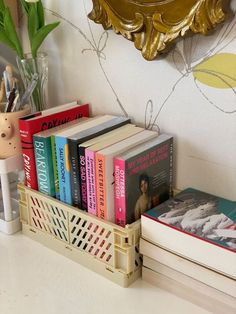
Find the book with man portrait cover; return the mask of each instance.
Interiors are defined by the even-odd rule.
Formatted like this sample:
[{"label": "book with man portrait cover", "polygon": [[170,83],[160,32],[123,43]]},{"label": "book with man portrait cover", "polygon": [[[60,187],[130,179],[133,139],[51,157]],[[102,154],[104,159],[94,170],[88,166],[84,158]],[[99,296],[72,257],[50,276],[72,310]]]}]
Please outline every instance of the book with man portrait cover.
[{"label": "book with man portrait cover", "polygon": [[114,167],[115,183],[114,187],[115,195],[115,220],[117,224],[124,226],[138,220],[145,211],[168,199],[172,195],[173,151],[173,136],[166,134],[162,134],[152,139],[140,144],[118,156],[114,157]]},{"label": "book with man portrait cover", "polygon": [[166,249],[214,270],[236,279],[236,202],[232,201],[200,191],[192,188],[188,188],[165,202],[147,211],[141,218],[142,219],[141,230],[143,238]]}]

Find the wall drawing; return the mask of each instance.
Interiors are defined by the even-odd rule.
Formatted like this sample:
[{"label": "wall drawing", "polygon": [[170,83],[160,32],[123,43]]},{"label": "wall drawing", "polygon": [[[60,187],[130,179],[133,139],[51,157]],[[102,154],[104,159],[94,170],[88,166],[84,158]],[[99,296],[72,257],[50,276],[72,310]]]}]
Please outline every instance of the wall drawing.
[{"label": "wall drawing", "polygon": [[[94,23],[87,16],[91,11],[92,1],[84,1],[71,0],[70,4],[63,1],[44,0],[44,4],[47,11],[47,20],[61,20],[60,27],[48,41],[45,47],[51,54],[55,53],[52,68],[58,75],[58,80],[53,82],[53,86],[60,92],[52,96],[55,101],[61,103],[79,95],[83,101],[90,101],[96,114],[105,112],[124,115],[133,117],[133,122],[158,131],[169,132],[175,136],[176,154],[176,186],[181,189],[190,186],[227,198],[236,199],[235,189],[236,181],[236,149],[234,144],[236,139],[236,18],[236,0],[232,1],[232,18],[218,28],[209,36],[196,35],[178,41],[170,53],[157,60],[147,61],[140,57],[139,52],[133,49],[132,42],[125,41],[110,30],[104,31],[102,26]],[[206,142],[203,146],[203,137]]]},{"label": "wall drawing", "polygon": [[[97,42],[94,36],[93,37],[93,32],[91,26],[92,22],[88,20],[89,29],[90,33],[90,37],[86,34],[80,28],[58,13],[53,11],[49,9],[46,10],[52,13],[51,14],[68,24],[73,28],[77,30],[80,35],[84,39],[88,46],[82,50],[82,54],[83,53],[91,52],[96,54],[100,68],[106,80],[108,85],[112,91],[117,102],[124,116],[128,116],[124,106],[119,98],[119,97],[113,86],[108,74],[105,70],[103,64],[103,63],[106,59],[105,49],[106,49],[107,44],[109,36],[109,35],[108,31],[103,31],[100,36],[100,37]],[[84,2],[84,7],[86,16],[88,12],[86,10],[85,4]]]},{"label": "wall drawing", "polygon": [[[234,11],[234,18],[230,21],[225,23],[219,32],[209,38],[209,42],[206,46],[207,50],[202,49],[201,41],[204,45],[205,38],[201,35],[196,35],[179,42],[167,58],[172,60],[174,65],[180,76],[174,84],[170,88],[170,92],[162,104],[156,106],[158,110],[154,110],[154,102],[151,98],[147,102],[145,112],[145,119],[144,123],[146,128],[151,129],[159,129],[158,124],[158,117],[179,84],[182,80],[190,77],[194,80],[196,87],[207,102],[219,110],[226,114],[231,114],[236,113],[236,54],[220,52],[228,46],[232,41],[236,39],[236,17]],[[47,9],[51,14],[68,24],[73,28],[77,30],[80,36],[84,39],[88,46],[82,50],[82,54],[90,52],[95,53],[101,70],[111,90],[122,113],[126,116],[128,116],[125,106],[121,101],[118,94],[113,86],[108,74],[105,70],[103,64],[106,60],[106,49],[109,39],[109,31],[102,31],[99,40],[95,39],[91,25],[91,22],[88,18],[88,22],[90,34],[85,34],[83,30],[61,15],[53,10]],[[224,108],[224,104],[218,105],[207,95],[207,90],[202,89],[202,84],[211,88],[218,88],[230,90],[232,94],[232,106],[229,108]],[[86,16],[88,13],[84,1],[84,9]]]}]

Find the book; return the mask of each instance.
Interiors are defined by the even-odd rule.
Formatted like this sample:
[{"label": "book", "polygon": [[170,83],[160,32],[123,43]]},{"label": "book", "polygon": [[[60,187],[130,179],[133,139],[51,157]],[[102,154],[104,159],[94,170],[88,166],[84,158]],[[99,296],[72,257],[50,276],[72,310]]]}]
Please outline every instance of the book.
[{"label": "book", "polygon": [[[236,284],[235,280],[211,269],[203,266],[166,250],[154,244],[149,242],[142,238],[140,238],[140,245],[139,249],[141,254],[143,255],[143,265],[155,271],[158,271],[164,274],[166,274],[160,270],[164,269],[163,265],[168,268],[170,272],[174,270],[187,276],[197,280],[222,292],[236,298]],[[172,276],[173,280],[175,278]]]},{"label": "book", "polygon": [[58,111],[60,111],[75,107],[79,105],[78,101],[72,101],[74,102],[64,104],[59,106],[47,109],[41,111],[37,111],[32,113],[30,113],[24,116],[24,120],[31,120],[36,119],[40,116],[45,116],[53,114],[57,112]]},{"label": "book", "polygon": [[146,130],[140,132],[119,142],[108,147],[104,149],[97,151],[95,159],[96,165],[95,167],[96,171],[96,182],[97,204],[97,216],[102,219],[109,220],[107,221],[115,222],[114,201],[114,170],[113,159],[116,155],[120,154],[128,149],[133,147],[150,139],[157,136],[157,132]]},{"label": "book", "polygon": [[114,157],[114,166],[115,182],[114,186],[115,194],[115,222],[119,225],[124,226],[140,219],[142,213],[160,203],[168,199],[172,194],[173,152],[173,137],[166,134],[162,134],[157,137],[128,150],[122,154]]},{"label": "book", "polygon": [[[59,201],[60,199],[59,180],[58,171],[57,158],[56,149],[55,134],[52,134],[51,137],[51,149],[52,153],[53,171],[54,179],[55,191],[56,197]],[[82,119],[87,119],[87,117],[82,117],[84,118],[80,118],[80,122],[82,122]],[[73,124],[68,127],[74,126]],[[73,122],[69,122],[70,124]]]},{"label": "book", "polygon": [[51,138],[51,148],[52,154],[53,172],[54,177],[55,195],[56,199],[60,200],[59,182],[58,172],[57,157],[56,152],[56,148],[55,135],[52,135]]},{"label": "book", "polygon": [[[202,283],[190,277],[185,276],[180,273],[174,279],[170,277],[172,276],[167,274],[166,275],[145,266],[142,266],[142,279],[147,282],[157,287],[167,291],[174,295],[186,300],[203,308],[204,308],[212,313],[217,314],[227,313],[228,314],[235,314],[236,309],[235,298],[232,297],[220,291]],[[146,259],[144,256],[144,261],[146,264]],[[171,301],[171,294],[170,299]]]},{"label": "book", "polygon": [[41,111],[35,112],[36,116],[41,115],[45,116],[50,115],[59,111],[66,110],[64,109],[69,109],[73,107],[75,107],[79,105],[81,105],[78,100],[77,100],[64,104],[54,107],[45,109]]},{"label": "book", "polygon": [[59,106],[54,109],[49,109],[41,112],[37,112],[33,114],[23,117],[19,119],[19,126],[21,141],[23,159],[25,176],[25,183],[27,187],[37,190],[38,188],[36,168],[34,151],[33,142],[33,134],[56,126],[84,116],[89,116],[89,104],[79,105],[76,102]]},{"label": "book", "polygon": [[[85,155],[87,186],[84,188],[88,191],[87,196],[87,202],[88,212],[94,215],[97,215],[96,191],[96,182],[95,153],[99,150],[103,149],[120,141],[144,130],[143,128],[139,128],[132,124],[128,124],[123,126],[104,135],[103,140],[98,142],[93,145],[87,147],[85,151]],[[82,205],[83,203],[83,194],[82,192]],[[81,183],[82,189],[83,191],[83,186]]]},{"label": "book", "polygon": [[73,127],[68,130],[61,132],[55,136],[56,150],[57,160],[58,174],[59,186],[60,200],[68,204],[72,205],[72,195],[71,178],[70,173],[71,169],[69,155],[69,145],[68,140],[69,136],[76,134],[81,134],[83,130],[89,129],[93,126],[100,124],[105,121],[109,120],[113,118],[113,116],[107,115],[99,116],[89,118],[88,120],[81,123]]},{"label": "book", "polygon": [[84,188],[82,192],[81,179],[80,167],[81,164],[83,168],[87,166],[83,162],[85,158],[85,148],[81,147],[79,150],[79,145],[84,142],[95,137],[115,129],[130,122],[130,118],[124,117],[110,116],[110,119],[108,119],[102,123],[98,124],[95,126],[81,132],[75,134],[69,137],[68,138],[69,151],[70,157],[71,177],[72,199],[72,204],[75,206],[85,210],[87,209],[87,204],[82,204],[81,199],[83,194],[87,192]]},{"label": "book", "polygon": [[143,238],[168,250],[221,273],[232,278],[236,279],[236,202],[232,201],[194,189],[188,188],[170,199],[143,214],[141,218],[141,232]]},{"label": "book", "polygon": [[[94,201],[94,196],[92,196],[93,193],[91,189],[91,182],[95,176],[95,167],[96,166],[92,167],[92,152],[87,150],[90,148],[97,145],[100,146],[106,145],[114,136],[127,131],[134,128],[135,125],[128,123],[123,126],[107,132],[101,135],[93,137],[87,141],[84,142],[78,146],[79,154],[80,171],[81,197],[81,209],[88,211],[88,208],[91,207],[91,202]],[[89,185],[87,184],[88,180],[87,179],[89,175]],[[90,204],[88,204],[89,202],[90,200]]]},{"label": "book", "polygon": [[55,135],[76,125],[88,118],[84,117],[77,119],[69,122],[40,132],[33,135],[34,150],[35,156],[36,167],[38,186],[38,190],[43,193],[59,199],[59,194],[58,196],[59,188],[57,183],[58,181],[58,177],[57,166],[56,161]]}]

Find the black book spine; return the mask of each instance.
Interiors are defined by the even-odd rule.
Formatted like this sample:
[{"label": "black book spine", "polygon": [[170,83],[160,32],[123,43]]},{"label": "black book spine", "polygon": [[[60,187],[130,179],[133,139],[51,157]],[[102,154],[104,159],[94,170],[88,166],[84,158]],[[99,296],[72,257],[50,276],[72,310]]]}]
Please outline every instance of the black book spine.
[{"label": "black book spine", "polygon": [[80,178],[79,159],[78,149],[78,145],[77,142],[69,139],[68,141],[69,145],[70,163],[71,170],[70,176],[71,174],[71,186],[72,202],[73,206],[77,207],[81,209],[81,203],[80,184],[81,186]]},{"label": "black book spine", "polygon": [[85,151],[85,147],[79,147],[79,158],[80,176],[80,189],[81,205],[81,209],[87,211],[87,187],[86,170],[86,166]]},{"label": "black book spine", "polygon": [[[81,155],[81,160],[85,159],[85,149],[79,153],[79,145],[84,142],[92,138],[103,134],[120,127],[130,122],[130,118],[126,118],[120,119],[120,116],[111,120],[98,125],[88,129],[81,132],[77,138],[72,139],[68,137],[70,159],[71,173],[71,183],[72,203],[75,207],[79,207],[80,209],[87,210],[87,202],[86,169],[86,165],[83,165],[82,172],[80,172],[80,153]],[[83,173],[83,187],[81,187],[81,173]],[[86,199],[84,198],[86,193]],[[83,200],[81,199],[83,194]]]}]

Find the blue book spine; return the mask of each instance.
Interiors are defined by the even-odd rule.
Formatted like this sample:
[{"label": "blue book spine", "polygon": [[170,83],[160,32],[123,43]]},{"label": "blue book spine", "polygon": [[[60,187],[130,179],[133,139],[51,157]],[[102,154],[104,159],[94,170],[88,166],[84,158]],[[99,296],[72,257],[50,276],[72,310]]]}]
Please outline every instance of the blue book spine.
[{"label": "blue book spine", "polygon": [[58,136],[55,136],[56,147],[57,161],[58,173],[59,185],[60,199],[61,201],[66,203],[72,205],[71,185],[70,178],[69,154],[68,143],[67,138],[62,137]]},{"label": "blue book spine", "polygon": [[60,200],[59,184],[58,175],[57,158],[56,150],[55,135],[51,135],[51,142],[52,160],[52,165],[53,169],[54,179],[55,195],[56,199]]}]

